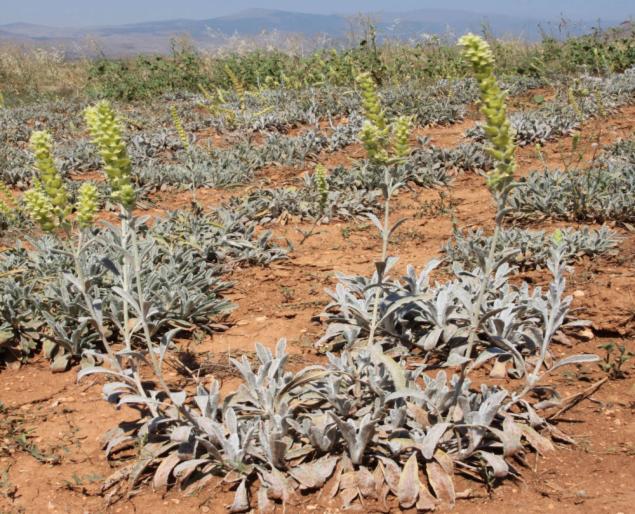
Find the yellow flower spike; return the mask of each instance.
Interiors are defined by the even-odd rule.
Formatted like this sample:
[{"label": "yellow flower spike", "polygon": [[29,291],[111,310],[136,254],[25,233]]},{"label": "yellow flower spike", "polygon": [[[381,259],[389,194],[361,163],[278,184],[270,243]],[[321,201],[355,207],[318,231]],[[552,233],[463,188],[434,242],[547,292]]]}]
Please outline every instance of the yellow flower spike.
[{"label": "yellow flower spike", "polygon": [[35,157],[35,165],[39,172],[39,185],[43,193],[47,195],[51,204],[55,209],[55,215],[62,221],[70,212],[70,207],[67,192],[60,174],[56,168],[53,157],[53,143],[51,135],[45,131],[34,131],[31,136],[30,145]]},{"label": "yellow flower spike", "polygon": [[386,145],[381,131],[371,121],[366,120],[363,125],[359,136],[362,142],[370,160],[371,161],[377,164],[387,164],[389,157],[385,147]]},{"label": "yellow flower spike", "polygon": [[495,169],[487,175],[487,185],[494,191],[500,191],[513,180],[515,165],[514,155],[515,151],[514,135],[510,124],[507,118],[506,95],[500,88],[494,74],[495,64],[494,55],[488,43],[480,37],[473,34],[468,34],[460,38],[459,44],[463,49],[463,55],[470,63],[478,81],[481,93],[481,111],[486,120],[484,131],[492,146],[486,150],[496,161]]},{"label": "yellow flower spike", "polygon": [[36,223],[38,223],[43,230],[48,232],[52,231],[58,226],[60,221],[55,208],[50,199],[43,191],[36,189],[32,189],[25,192],[23,196],[26,211]]},{"label": "yellow flower spike", "polygon": [[175,129],[180,140],[185,150],[188,151],[190,147],[189,139],[183,125],[181,118],[178,113],[176,106],[172,105],[170,108],[171,115]]},{"label": "yellow flower spike", "polygon": [[85,119],[93,142],[97,147],[104,164],[104,170],[112,189],[112,197],[115,202],[119,203],[125,208],[131,210],[135,206],[136,195],[131,180],[131,163],[122,136],[122,129],[119,121],[109,102],[103,101],[85,110]]},{"label": "yellow flower spike", "polygon": [[77,217],[80,227],[87,228],[93,225],[98,208],[98,199],[99,197],[97,187],[89,182],[85,182],[80,188],[78,194],[78,198],[76,206],[77,210]]},{"label": "yellow flower spike", "polygon": [[322,212],[325,209],[328,199],[329,186],[326,177],[327,170],[322,164],[318,164],[315,169],[316,183],[317,189],[320,195],[320,208]]},{"label": "yellow flower spike", "polygon": [[409,138],[411,130],[411,120],[409,117],[401,116],[395,121],[393,131],[393,150],[396,160],[404,160],[411,154],[411,148],[409,142]]},{"label": "yellow flower spike", "polygon": [[357,82],[361,90],[362,100],[362,104],[366,117],[381,131],[387,130],[387,125],[384,113],[383,112],[375,84],[370,73],[364,72],[357,77]]}]

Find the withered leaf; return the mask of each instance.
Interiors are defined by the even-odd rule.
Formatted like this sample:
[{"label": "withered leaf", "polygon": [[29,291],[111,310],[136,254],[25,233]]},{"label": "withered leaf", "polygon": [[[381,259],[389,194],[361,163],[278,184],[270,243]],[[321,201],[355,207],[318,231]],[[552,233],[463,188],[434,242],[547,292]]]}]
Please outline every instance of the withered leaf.
[{"label": "withered leaf", "polygon": [[451,456],[441,449],[437,449],[434,455],[434,458],[451,477],[454,473],[454,461]]},{"label": "withered leaf", "polygon": [[365,467],[361,466],[358,472],[356,473],[357,485],[358,488],[363,497],[368,498],[376,498],[376,490],[374,477],[372,473]]},{"label": "withered leaf", "polygon": [[453,506],[455,502],[455,492],[452,478],[444,469],[441,465],[436,462],[430,462],[426,465],[428,480],[437,498],[443,503]]},{"label": "withered leaf", "polygon": [[413,453],[406,463],[400,475],[398,487],[398,492],[397,496],[401,507],[408,509],[415,505],[419,494],[420,488],[419,471],[416,453]]},{"label": "withered leaf", "polygon": [[358,495],[358,491],[355,487],[355,489],[346,489],[342,490],[340,496],[342,503],[342,507],[345,509],[351,506],[350,505]]},{"label": "withered leaf", "polygon": [[504,455],[507,457],[512,456],[522,450],[522,444],[521,439],[523,432],[520,426],[514,422],[511,416],[506,416],[503,422],[503,429],[501,438],[504,449]]},{"label": "withered leaf", "polygon": [[270,500],[268,495],[268,491],[266,487],[260,487],[258,494],[258,512],[262,514],[266,514],[274,511],[274,505]]},{"label": "withered leaf", "polygon": [[490,452],[481,451],[480,454],[486,462],[489,467],[492,468],[494,477],[499,478],[503,478],[509,474],[509,467],[505,461],[501,456],[494,454]]},{"label": "withered leaf", "polygon": [[178,453],[171,453],[161,462],[156,471],[153,478],[153,488],[156,490],[163,490],[167,489],[169,477],[173,469],[179,464],[180,460]]},{"label": "withered leaf", "polygon": [[409,412],[415,421],[424,428],[427,428],[430,424],[428,413],[426,410],[417,405],[413,403],[408,403],[407,408]]},{"label": "withered leaf", "polygon": [[398,496],[399,483],[401,472],[400,468],[392,459],[382,458],[382,462],[384,466],[383,470],[386,483],[389,487],[391,492],[396,496]]},{"label": "withered leaf", "polygon": [[531,427],[527,425],[520,425],[523,434],[529,443],[538,453],[543,454],[552,451],[554,451],[554,447],[551,441],[539,434],[536,430]]},{"label": "withered leaf", "polygon": [[432,511],[436,509],[437,501],[424,484],[420,484],[419,497],[416,504],[417,511]]},{"label": "withered leaf", "polygon": [[300,485],[300,489],[317,489],[322,487],[332,474],[338,461],[338,457],[327,457],[289,469],[289,473]]}]

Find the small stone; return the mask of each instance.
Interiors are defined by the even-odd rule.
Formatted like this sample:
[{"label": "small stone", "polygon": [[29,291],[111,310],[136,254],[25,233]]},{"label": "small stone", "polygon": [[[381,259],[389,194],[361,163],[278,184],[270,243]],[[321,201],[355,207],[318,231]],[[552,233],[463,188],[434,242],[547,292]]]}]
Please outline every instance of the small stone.
[{"label": "small stone", "polygon": [[585,296],[585,292],[581,290],[577,290],[573,292],[573,296],[577,298],[580,298]]},{"label": "small stone", "polygon": [[579,332],[580,337],[589,341],[595,338],[595,334],[593,332],[590,328],[586,328]]}]

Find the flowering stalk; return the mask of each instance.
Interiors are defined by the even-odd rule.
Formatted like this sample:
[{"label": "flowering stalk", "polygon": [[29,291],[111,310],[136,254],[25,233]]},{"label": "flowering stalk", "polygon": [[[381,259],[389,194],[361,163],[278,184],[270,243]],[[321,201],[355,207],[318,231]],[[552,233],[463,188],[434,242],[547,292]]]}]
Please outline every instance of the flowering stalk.
[{"label": "flowering stalk", "polygon": [[32,219],[46,232],[51,232],[59,226],[59,220],[56,214],[56,210],[48,196],[41,189],[32,189],[25,192],[23,196],[23,200],[25,205],[25,209]]},{"label": "flowering stalk", "polygon": [[376,86],[370,74],[366,72],[359,75],[356,80],[361,91],[362,102],[362,106],[366,118],[363,124],[360,134],[360,138],[367,152],[369,159],[376,164],[386,164],[389,159],[388,151],[389,141],[389,128],[380,101]]},{"label": "flowering stalk", "polygon": [[321,164],[318,164],[315,169],[315,182],[317,191],[319,195],[319,203],[320,213],[315,219],[311,229],[307,231],[300,230],[303,236],[303,237],[299,244],[301,245],[310,237],[315,233],[315,230],[319,222],[323,216],[327,205],[328,199],[329,188],[326,175],[327,171],[325,167]]},{"label": "flowering stalk", "polygon": [[[515,151],[514,134],[507,116],[506,93],[501,90],[494,73],[495,67],[494,55],[488,43],[478,36],[468,33],[459,40],[459,44],[463,49],[464,56],[471,65],[480,88],[481,112],[485,117],[484,131],[491,146],[486,150],[495,161],[495,169],[488,173],[486,182],[496,201],[497,207],[494,233],[491,239],[488,255],[482,270],[478,296],[471,313],[467,343],[464,355],[465,359],[461,366],[460,377],[453,396],[452,405],[456,404],[469,370],[471,355],[482,323],[481,310],[494,268],[496,264],[494,259],[502,224],[507,196],[513,186],[515,163],[514,155]],[[452,416],[454,409],[450,408],[448,417]]]},{"label": "flowering stalk", "polygon": [[189,139],[185,130],[180,116],[177,111],[176,106],[172,105],[170,108],[171,117],[176,131],[180,141],[186,151],[190,151],[190,144]]},{"label": "flowering stalk", "polygon": [[34,131],[31,137],[30,145],[34,154],[35,166],[39,172],[39,177],[35,183],[35,187],[25,193],[24,198],[27,211],[43,230],[49,232],[60,226],[67,224],[66,218],[70,213],[72,208],[69,202],[68,195],[61,176],[55,166],[52,151],[52,136],[46,131]]},{"label": "flowering stalk", "polygon": [[80,187],[76,206],[77,212],[77,218],[80,228],[89,228],[94,224],[95,218],[98,208],[99,197],[96,185],[86,182]]},{"label": "flowering stalk", "polygon": [[[131,164],[122,137],[120,124],[109,102],[102,101],[94,106],[87,108],[84,113],[86,122],[94,144],[96,145],[104,163],[104,170],[112,190],[111,196],[115,202],[121,204],[121,244],[124,251],[124,260],[122,264],[122,288],[129,295],[131,291],[130,276],[130,264],[127,255],[130,236],[130,222],[135,202],[135,193],[130,180]],[[132,347],[132,333],[130,329],[128,300],[123,298],[123,311],[124,321],[123,332],[125,344],[129,351]]]},{"label": "flowering stalk", "polygon": [[383,223],[373,215],[371,219],[380,230],[382,239],[382,246],[381,259],[377,266],[377,279],[372,316],[369,328],[368,346],[372,348],[378,323],[379,307],[384,277],[387,267],[388,248],[391,235],[404,220],[400,220],[390,227],[390,200],[402,184],[394,179],[390,172],[389,166],[401,163],[410,153],[409,139],[411,126],[410,118],[402,116],[393,121],[392,126],[387,122],[374,81],[369,73],[362,73],[356,78],[361,91],[362,105],[366,119],[363,124],[360,134],[360,138],[365,148],[371,163],[384,169],[384,182],[382,186],[382,192],[384,199],[384,210]]},{"label": "flowering stalk", "polygon": [[95,105],[85,110],[85,117],[93,142],[97,147],[104,164],[104,169],[111,187],[113,200],[129,212],[134,208],[136,197],[135,191],[131,181],[131,162],[128,156],[125,144],[123,140],[121,126],[109,102],[102,101]]},{"label": "flowering stalk", "polygon": [[394,121],[393,130],[393,147],[394,159],[400,162],[406,159],[410,155],[411,151],[409,140],[412,122],[411,117],[401,116]]},{"label": "flowering stalk", "polygon": [[471,65],[480,88],[481,112],[485,117],[484,131],[491,146],[486,150],[496,163],[494,170],[489,173],[487,179],[487,184],[495,194],[502,191],[512,182],[515,169],[514,152],[515,154],[514,134],[507,116],[506,99],[506,93],[500,88],[494,72],[495,62],[493,53],[488,43],[480,37],[473,34],[468,34],[459,39],[459,44],[463,49],[464,56]]}]

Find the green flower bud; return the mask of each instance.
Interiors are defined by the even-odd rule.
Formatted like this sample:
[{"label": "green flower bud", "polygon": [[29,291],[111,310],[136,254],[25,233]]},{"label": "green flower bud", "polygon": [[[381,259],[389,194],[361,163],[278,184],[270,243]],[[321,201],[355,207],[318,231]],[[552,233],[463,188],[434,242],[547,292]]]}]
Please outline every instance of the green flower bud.
[{"label": "green flower bud", "polygon": [[93,225],[98,208],[98,199],[99,197],[97,187],[89,182],[84,182],[79,190],[76,207],[77,211],[77,217],[80,227],[87,228]]},{"label": "green flower bud", "polygon": [[473,34],[468,34],[459,39],[459,44],[463,49],[463,55],[472,66],[475,75],[479,83],[481,95],[481,111],[486,120],[484,131],[491,145],[487,150],[489,155],[496,161],[495,169],[488,174],[487,183],[490,188],[495,191],[500,191],[513,180],[513,176],[515,169],[515,161],[514,156],[515,150],[514,135],[507,117],[506,94],[500,88],[494,74],[495,62],[494,56],[489,44],[480,37]]},{"label": "green flower bud", "polygon": [[564,241],[564,236],[561,230],[560,229],[556,229],[553,234],[552,236],[552,240],[553,242],[556,246],[560,246]]},{"label": "green flower bud", "polygon": [[127,209],[134,208],[136,196],[131,180],[131,164],[122,136],[122,128],[109,102],[101,101],[94,106],[86,109],[85,117],[93,142],[97,147],[104,164],[104,169],[111,187],[113,200]]}]

